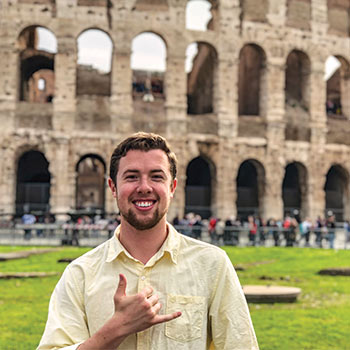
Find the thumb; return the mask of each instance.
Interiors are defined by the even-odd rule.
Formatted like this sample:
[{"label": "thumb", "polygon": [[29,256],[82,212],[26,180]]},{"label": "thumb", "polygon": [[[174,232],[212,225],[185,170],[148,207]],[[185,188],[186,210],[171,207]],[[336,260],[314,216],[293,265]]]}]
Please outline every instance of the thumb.
[{"label": "thumb", "polygon": [[124,274],[119,274],[119,282],[115,295],[121,297],[126,295],[126,292],[127,280]]}]

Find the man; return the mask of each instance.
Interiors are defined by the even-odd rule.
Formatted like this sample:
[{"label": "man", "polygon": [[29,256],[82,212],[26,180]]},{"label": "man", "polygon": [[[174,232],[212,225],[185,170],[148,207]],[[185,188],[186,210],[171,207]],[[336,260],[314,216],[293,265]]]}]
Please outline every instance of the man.
[{"label": "man", "polygon": [[47,325],[38,349],[76,349],[83,350],[94,349],[143,350],[190,349],[201,350],[208,349],[212,340],[216,349],[235,349],[254,350],[258,347],[245,299],[236,274],[227,256],[221,249],[179,234],[166,220],[166,215],[177,184],[176,175],[177,163],[175,155],[171,152],[164,138],[155,134],[137,133],[123,141],[114,151],[111,158],[109,185],[121,213],[121,223],[111,239],[71,263],[66,269],[51,298]]}]

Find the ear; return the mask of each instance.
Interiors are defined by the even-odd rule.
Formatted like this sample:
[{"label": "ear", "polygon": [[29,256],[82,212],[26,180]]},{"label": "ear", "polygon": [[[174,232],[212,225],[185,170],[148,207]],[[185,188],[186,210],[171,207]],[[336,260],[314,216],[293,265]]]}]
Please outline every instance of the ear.
[{"label": "ear", "polygon": [[177,179],[175,178],[172,182],[170,189],[171,191],[170,197],[173,198],[177,184]]},{"label": "ear", "polygon": [[116,186],[110,177],[108,179],[108,183],[109,187],[111,190],[114,198],[117,198],[117,188]]}]

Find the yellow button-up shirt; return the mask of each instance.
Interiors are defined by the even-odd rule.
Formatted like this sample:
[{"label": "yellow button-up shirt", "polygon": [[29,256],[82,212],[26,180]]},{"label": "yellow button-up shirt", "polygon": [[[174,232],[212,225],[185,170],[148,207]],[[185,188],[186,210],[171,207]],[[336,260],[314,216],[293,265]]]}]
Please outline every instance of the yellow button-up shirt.
[{"label": "yellow button-up shirt", "polygon": [[142,332],[128,336],[117,350],[200,350],[209,349],[211,341],[217,350],[257,350],[258,346],[245,298],[236,273],[225,252],[217,247],[179,234],[172,226],[168,224],[169,231],[168,236],[161,248],[145,265],[131,256],[118,240],[119,227],[111,239],[75,260],[66,269],[51,296],[47,325],[37,350],[56,349],[74,350],[83,342],[94,334],[114,313],[113,299],[119,280],[119,274],[123,273],[127,279],[127,294],[136,294],[149,284],[158,295],[162,306],[161,313],[182,312],[180,317],[171,321],[156,325]]}]

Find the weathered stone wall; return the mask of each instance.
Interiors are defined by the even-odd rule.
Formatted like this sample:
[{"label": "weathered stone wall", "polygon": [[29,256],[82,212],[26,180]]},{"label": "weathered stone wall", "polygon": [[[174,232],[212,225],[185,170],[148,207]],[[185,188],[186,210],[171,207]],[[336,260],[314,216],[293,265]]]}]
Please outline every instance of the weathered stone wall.
[{"label": "weathered stone wall", "polygon": [[[0,213],[13,213],[15,207],[17,162],[23,152],[33,149],[41,151],[49,162],[51,177],[51,208],[53,212],[62,213],[75,208],[76,165],[85,154],[95,154],[101,157],[107,165],[114,146],[129,133],[140,129],[159,132],[168,138],[179,158],[179,184],[169,217],[184,211],[185,199],[186,167],[192,159],[201,155],[210,161],[212,173],[212,213],[225,218],[236,213],[236,181],[240,165],[246,160],[252,159],[258,162],[265,171],[264,180],[265,189],[259,201],[262,216],[279,218],[283,216],[282,184],[286,166],[293,161],[302,164],[307,174],[304,214],[313,217],[324,214],[325,204],[324,187],[327,173],[332,165],[338,164],[350,174],[350,146],[344,131],[348,128],[348,120],[327,121],[325,109],[326,97],[326,84],[323,79],[325,61],[331,54],[350,62],[349,7],[343,6],[326,7],[332,2],[325,0],[299,1],[275,0],[263,1],[223,0],[213,3],[215,17],[211,29],[206,32],[185,30],[186,0],[154,1],[155,5],[142,1],[120,0],[97,1],[67,0],[2,0],[0,12],[0,167]],[[20,55],[21,48],[18,39],[21,31],[30,26],[46,27],[56,35],[59,50],[55,56],[55,91],[52,104],[19,103]],[[154,104],[132,100],[132,72],[130,66],[131,44],[134,37],[145,31],[156,33],[164,39],[167,49],[167,70],[164,77],[165,99]],[[114,43],[110,81],[110,96],[90,96],[77,94],[77,38],[82,31],[95,27],[106,32]],[[213,83],[213,114],[187,116],[187,76],[185,72],[185,54],[187,46],[193,42],[206,43],[214,48],[217,54]],[[240,51],[247,44],[258,45],[265,54],[264,73],[260,82],[259,115],[241,122],[238,111],[239,89],[238,84]],[[302,51],[310,62],[308,90],[308,122],[304,117],[294,120],[285,102],[285,78],[287,57],[294,50]],[[115,205],[112,196],[106,193],[106,211],[114,211]],[[342,97],[349,96],[349,82],[342,81]],[[298,131],[291,135],[285,130],[292,122]],[[350,206],[345,204],[345,217],[350,218]],[[301,10],[304,16],[297,17]]]}]

